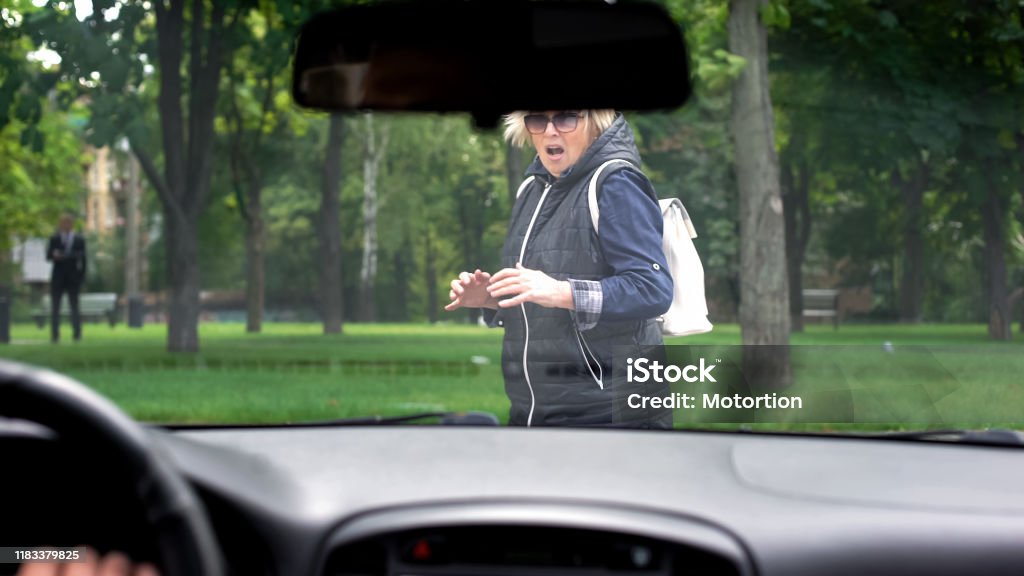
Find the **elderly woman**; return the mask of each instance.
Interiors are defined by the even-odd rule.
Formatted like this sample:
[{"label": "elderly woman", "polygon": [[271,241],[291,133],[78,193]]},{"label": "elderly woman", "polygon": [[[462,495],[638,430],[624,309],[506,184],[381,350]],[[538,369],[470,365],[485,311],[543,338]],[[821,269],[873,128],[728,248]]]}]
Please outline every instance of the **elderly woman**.
[{"label": "elderly woman", "polygon": [[[626,405],[627,392],[645,393],[626,381],[623,363],[627,356],[648,356],[663,343],[656,319],[670,307],[674,287],[662,252],[662,215],[652,185],[639,169],[641,162],[630,127],[622,115],[610,110],[518,112],[505,117],[505,136],[513,145],[523,146],[528,139],[537,153],[514,203],[502,257],[503,268],[492,275],[483,271],[463,272],[451,284],[449,311],[462,307],[484,308],[489,325],[504,327],[502,363],[506,392],[511,402],[510,425],[614,426],[671,427],[671,411],[641,412]],[[588,204],[588,186],[598,168],[613,158],[629,161],[611,163],[601,171],[598,190],[599,234],[594,229]],[[620,361],[612,372],[613,354]],[[658,396],[669,392],[659,388]]]}]

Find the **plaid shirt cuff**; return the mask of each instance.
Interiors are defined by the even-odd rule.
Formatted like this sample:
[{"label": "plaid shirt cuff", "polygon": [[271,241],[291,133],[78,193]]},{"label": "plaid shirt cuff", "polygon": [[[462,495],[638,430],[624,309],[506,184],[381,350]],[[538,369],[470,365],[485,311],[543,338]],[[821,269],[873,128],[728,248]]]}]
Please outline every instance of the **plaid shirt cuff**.
[{"label": "plaid shirt cuff", "polygon": [[603,299],[602,287],[600,281],[593,281],[569,279],[573,295],[574,309],[571,314],[578,329],[584,331],[593,328],[598,323],[602,309]]}]

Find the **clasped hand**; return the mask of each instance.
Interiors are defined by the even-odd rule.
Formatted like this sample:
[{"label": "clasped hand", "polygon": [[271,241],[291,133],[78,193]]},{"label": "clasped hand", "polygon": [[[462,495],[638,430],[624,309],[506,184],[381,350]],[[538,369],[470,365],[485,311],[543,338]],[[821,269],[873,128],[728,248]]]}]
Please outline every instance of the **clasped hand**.
[{"label": "clasped hand", "polygon": [[526,302],[532,302],[544,307],[573,308],[572,292],[568,281],[557,281],[540,270],[528,269],[517,263],[516,268],[505,268],[493,275],[477,269],[473,273],[461,272],[458,278],[452,281],[449,295],[451,302],[444,308],[449,312],[463,307],[478,308],[483,307],[495,309],[514,307]]}]

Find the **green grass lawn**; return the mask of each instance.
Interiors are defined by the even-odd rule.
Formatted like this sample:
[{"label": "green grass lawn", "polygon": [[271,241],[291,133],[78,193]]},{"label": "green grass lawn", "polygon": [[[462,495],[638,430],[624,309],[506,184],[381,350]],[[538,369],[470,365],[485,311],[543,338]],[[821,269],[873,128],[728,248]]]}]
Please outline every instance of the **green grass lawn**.
[{"label": "green grass lawn", "polygon": [[[0,357],[49,367],[78,379],[112,399],[135,418],[146,421],[184,423],[229,422],[282,422],[448,410],[485,410],[506,419],[508,407],[499,366],[501,331],[463,325],[346,325],[344,335],[324,336],[316,324],[264,324],[264,334],[248,335],[241,324],[202,324],[200,353],[191,356],[165,352],[165,325],[151,325],[141,330],[88,324],[82,343],[49,344],[47,331],[28,324],[13,326],[11,345],[0,347]],[[793,344],[807,346],[794,352],[795,383],[785,395],[803,395],[834,423],[808,423],[815,413],[807,410],[802,419],[786,413],[763,413],[751,429],[878,429],[959,426],[1015,426],[1024,422],[1024,346],[1019,342],[989,343],[984,325],[848,325],[835,332],[830,326],[813,326],[792,338]],[[741,342],[738,325],[718,325],[712,334],[671,340],[667,343],[725,347]],[[677,426],[726,426],[695,412],[677,415]],[[676,391],[694,391],[682,382],[672,387]],[[893,353],[883,351],[883,342],[892,343]]]}]

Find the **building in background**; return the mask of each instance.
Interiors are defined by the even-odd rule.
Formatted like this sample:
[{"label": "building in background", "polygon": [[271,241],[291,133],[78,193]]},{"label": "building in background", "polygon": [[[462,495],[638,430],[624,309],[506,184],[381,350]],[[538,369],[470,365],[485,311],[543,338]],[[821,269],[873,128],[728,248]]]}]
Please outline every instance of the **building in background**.
[{"label": "building in background", "polygon": [[121,192],[123,179],[120,175],[126,170],[119,164],[125,164],[124,160],[117,157],[109,147],[97,148],[88,147],[88,151],[93,160],[87,167],[85,176],[87,193],[84,203],[82,227],[84,231],[99,236],[105,236],[114,232],[123,219],[119,215],[117,198]]},{"label": "building in background", "polygon": [[145,257],[148,236],[142,224],[141,204],[142,184],[140,166],[124,140],[115,147],[90,149],[93,159],[86,172],[88,194],[85,201],[84,220],[84,231],[101,240],[107,239],[122,230],[123,242],[117,254],[96,254],[101,258],[115,258],[121,260],[124,271],[123,291],[125,295],[136,294],[145,289],[144,283],[148,266]]}]

